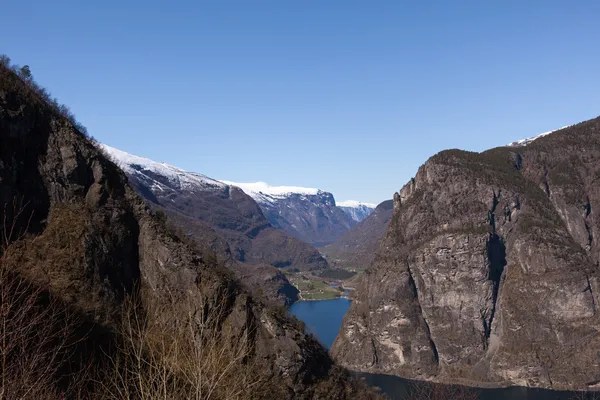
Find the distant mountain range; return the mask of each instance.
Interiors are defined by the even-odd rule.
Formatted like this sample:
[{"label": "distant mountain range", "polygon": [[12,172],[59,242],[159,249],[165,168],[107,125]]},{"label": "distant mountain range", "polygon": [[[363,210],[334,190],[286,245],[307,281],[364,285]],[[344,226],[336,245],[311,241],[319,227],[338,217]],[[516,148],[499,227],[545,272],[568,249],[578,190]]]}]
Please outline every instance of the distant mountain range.
[{"label": "distant mountain range", "polygon": [[373,208],[368,203],[352,202],[344,202],[345,207],[338,207],[332,193],[320,189],[291,186],[271,186],[264,182],[248,183],[239,183],[227,181],[221,181],[227,184],[240,188],[258,203],[267,219],[275,226],[304,241],[318,247],[326,245],[337,240],[371,212]]},{"label": "distant mountain range", "polygon": [[[195,236],[204,238],[203,243],[212,243],[214,250],[221,254],[230,252],[236,260],[256,262],[260,259],[278,267],[293,265],[300,268],[323,267],[323,261],[308,246],[285,239],[284,231],[310,245],[321,246],[334,242],[355,225],[367,217],[374,210],[374,205],[356,201],[344,201],[338,207],[332,194],[321,189],[292,186],[271,186],[263,182],[241,183],[213,179],[199,173],[185,171],[174,166],[134,155],[106,145],[101,145],[104,151],[122,167],[139,193],[151,203],[162,206],[172,213],[171,217],[182,223],[184,219],[192,219],[185,225]],[[208,240],[206,231],[217,230],[230,247],[216,239]],[[266,249],[276,243],[278,250]],[[280,229],[284,232],[274,232],[272,228]],[[296,253],[293,257],[288,251]],[[273,251],[279,254],[276,258]]]},{"label": "distant mountain range", "polygon": [[366,203],[353,200],[349,200],[347,201],[337,202],[337,206],[349,215],[354,221],[359,222],[363,221],[366,218],[374,211],[378,204]]}]

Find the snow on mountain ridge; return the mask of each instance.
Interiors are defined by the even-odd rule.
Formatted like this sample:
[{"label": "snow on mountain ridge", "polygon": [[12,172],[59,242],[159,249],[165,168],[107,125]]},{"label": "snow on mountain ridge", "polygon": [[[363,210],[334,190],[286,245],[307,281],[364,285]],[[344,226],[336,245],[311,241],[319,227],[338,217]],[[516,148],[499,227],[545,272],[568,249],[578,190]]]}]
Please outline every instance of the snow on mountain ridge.
[{"label": "snow on mountain ridge", "polygon": [[540,138],[548,135],[554,132],[559,131],[568,127],[570,126],[566,126],[561,128],[554,130],[542,133],[536,136],[528,138],[515,141],[508,144],[507,146],[514,147],[518,147],[525,146],[536,140]]},{"label": "snow on mountain ridge", "polygon": [[292,195],[319,195],[327,192],[314,188],[309,188],[294,186],[270,186],[265,182],[243,183],[238,183],[224,180],[220,181],[229,185],[238,187],[255,200],[264,203],[266,202],[271,203],[279,199],[290,197]]},{"label": "snow on mountain ridge", "polygon": [[[170,187],[170,189],[202,190],[221,189],[227,186],[237,186],[256,201],[264,204],[268,203],[272,204],[278,200],[287,198],[293,195],[308,196],[326,195],[333,199],[329,192],[318,189],[295,186],[271,186],[264,182],[244,183],[239,183],[222,180],[215,180],[199,173],[187,171],[166,163],[154,161],[145,157],[137,156],[104,144],[99,144],[100,148],[117,164],[127,173],[137,175],[154,188],[163,191]],[[341,207],[358,208],[375,208],[377,205],[350,200],[341,202],[337,205]],[[165,177],[166,181],[160,177]]]},{"label": "snow on mountain ridge", "polygon": [[348,200],[346,201],[338,202],[337,205],[339,207],[349,216],[356,222],[361,222],[371,214],[377,206],[376,204],[366,203],[358,201],[352,200]]},{"label": "snow on mountain ridge", "polygon": [[105,154],[124,170],[133,186],[148,200],[157,204],[172,204],[176,209],[194,207],[196,203],[201,207],[207,207],[207,199],[212,199],[219,203],[226,196],[233,200],[232,194],[243,191],[257,203],[263,215],[274,228],[282,229],[286,233],[315,246],[328,244],[336,240],[356,224],[371,213],[373,209],[363,204],[355,208],[337,207],[334,196],[329,192],[318,189],[293,186],[271,186],[264,182],[246,183],[236,183],[228,181],[218,181],[198,173],[189,172],[168,164],[154,161],[147,158],[136,156],[103,144],[98,145]]},{"label": "snow on mountain ridge", "polygon": [[322,190],[314,188],[309,188],[293,186],[270,186],[265,182],[243,183],[239,183],[222,180],[221,182],[231,185],[239,187],[246,192],[267,194],[274,196],[284,196],[288,194],[296,194],[315,195]]},{"label": "snow on mountain ridge", "polygon": [[[100,144],[100,147],[110,158],[115,163],[129,174],[133,174],[144,175],[145,179],[153,179],[152,185],[160,190],[164,190],[169,186],[173,189],[184,189],[189,190],[198,189],[202,190],[213,189],[221,189],[226,187],[226,184],[198,173],[190,172],[181,169],[166,163],[161,163],[142,157],[130,154],[121,150],[111,147],[105,144]],[[168,185],[164,182],[152,178],[148,173],[158,176],[163,176],[168,180]]]},{"label": "snow on mountain ridge", "polygon": [[342,207],[356,207],[365,206],[371,208],[376,208],[377,204],[370,203],[353,200],[348,200],[344,201],[336,202],[337,206]]}]

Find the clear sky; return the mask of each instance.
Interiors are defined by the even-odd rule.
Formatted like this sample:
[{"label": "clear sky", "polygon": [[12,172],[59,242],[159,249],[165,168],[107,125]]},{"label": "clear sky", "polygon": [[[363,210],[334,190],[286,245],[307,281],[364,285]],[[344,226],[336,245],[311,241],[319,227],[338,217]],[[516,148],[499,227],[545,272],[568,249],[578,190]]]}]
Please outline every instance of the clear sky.
[{"label": "clear sky", "polygon": [[128,152],[162,161],[215,178],[241,182],[265,181],[271,184],[316,187],[333,192],[337,200],[352,199],[377,203],[391,197],[431,155],[447,147],[479,151],[600,115],[600,1],[465,1],[240,0],[186,1],[55,1],[6,0],[2,2],[0,52],[9,55],[16,64],[29,64],[35,79],[69,107],[98,140]]}]

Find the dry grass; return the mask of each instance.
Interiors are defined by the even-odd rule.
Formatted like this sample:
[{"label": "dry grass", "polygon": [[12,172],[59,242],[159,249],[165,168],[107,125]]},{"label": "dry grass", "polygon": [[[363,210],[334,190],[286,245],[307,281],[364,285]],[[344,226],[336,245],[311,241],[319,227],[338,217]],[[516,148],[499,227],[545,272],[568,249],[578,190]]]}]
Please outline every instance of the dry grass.
[{"label": "dry grass", "polygon": [[85,339],[78,333],[81,321],[62,304],[43,291],[8,271],[4,266],[0,271],[0,350],[1,364],[0,399],[42,399],[87,398],[124,400],[193,399],[238,399],[265,398],[268,383],[253,361],[247,335],[235,338],[227,327],[218,325],[218,312],[191,314],[183,321],[174,317],[173,309],[167,308],[144,310],[132,301],[126,302],[119,339],[113,351],[104,353],[104,360],[92,366],[81,361],[79,344]]},{"label": "dry grass", "polygon": [[[256,354],[264,354],[257,323],[247,310],[235,308],[230,292],[217,290],[203,299],[201,292],[165,292],[158,296],[134,290],[121,304],[114,299],[98,298],[82,284],[81,272],[87,262],[82,251],[82,238],[89,234],[90,217],[83,204],[53,205],[43,233],[38,236],[26,235],[27,216],[20,212],[12,212],[6,220],[6,229],[0,229],[1,242],[0,265],[0,339],[1,361],[0,400],[20,398],[51,399],[177,400],[182,399],[208,400],[267,399],[291,398],[295,395],[288,381],[273,368],[272,359],[262,358]],[[305,398],[326,399],[374,399],[372,394],[342,371],[330,371],[313,382],[298,383],[310,391]],[[111,318],[99,318],[95,310],[110,306],[113,311]]]},{"label": "dry grass", "polygon": [[207,313],[204,304],[196,304],[192,307],[183,307],[190,310],[196,309],[202,312],[190,313],[183,319],[177,318],[169,306],[154,306],[143,310],[137,302],[130,300],[126,304],[121,329],[123,342],[115,356],[110,359],[111,374],[102,384],[107,398],[152,400],[159,399],[237,399],[262,398],[267,381],[260,376],[252,359],[248,332],[240,337],[234,337],[227,327],[220,324],[222,313],[226,310],[223,304]]},{"label": "dry grass", "polygon": [[[63,277],[54,275],[81,263],[73,261],[81,258],[79,240],[84,233],[83,212],[77,204],[54,209],[44,234],[39,237],[25,237],[26,229],[18,228],[25,217],[15,203],[3,212],[4,226],[1,230],[0,281],[0,400],[22,398],[52,399],[56,398],[133,399],[241,399],[266,397],[268,383],[252,356],[252,332],[246,328],[241,335],[226,323],[226,298],[215,306],[208,302],[177,299],[155,304],[143,303],[134,296],[126,298],[121,313],[120,326],[112,326],[111,346],[102,346],[82,334],[84,323],[62,297],[50,296],[50,290],[40,288],[45,281],[48,288],[66,290],[71,284],[62,283]],[[84,361],[86,354],[96,354],[96,360]],[[22,276],[23,268],[36,275],[35,284],[30,272]],[[189,310],[188,314],[182,316],[181,310]]]},{"label": "dry grass", "polygon": [[4,266],[0,271],[0,348],[1,366],[0,399],[44,399],[85,398],[122,400],[195,399],[241,399],[264,398],[268,382],[252,360],[248,336],[232,337],[229,329],[216,323],[219,319],[218,312],[191,314],[183,321],[174,317],[173,309],[167,308],[144,310],[132,301],[126,303],[119,337],[112,351],[104,353],[104,359],[94,364],[81,362],[80,347],[85,338],[79,334],[81,323],[74,314],[69,314],[68,308],[48,294],[10,272]]},{"label": "dry grass", "polygon": [[84,376],[87,372],[84,366],[74,373],[78,379],[65,379],[71,364],[74,360],[74,354],[80,342],[77,333],[80,321],[57,301],[42,290],[6,270],[3,266],[0,271],[0,346],[1,368],[0,399],[59,398],[67,396],[77,399],[83,388],[77,385],[85,381]]},{"label": "dry grass", "polygon": [[[89,230],[89,212],[82,203],[72,203],[53,207],[48,216],[48,221],[42,234],[37,236],[23,234],[6,246],[3,254],[4,264],[17,273],[24,279],[46,289],[51,292],[63,302],[76,306],[80,311],[84,310],[90,313],[99,312],[96,307],[94,294],[90,290],[89,279],[84,268],[86,260],[84,239]],[[25,214],[20,217],[25,218]]]},{"label": "dry grass", "polygon": [[[84,388],[75,384],[85,382],[84,376],[87,372],[85,367],[80,366],[74,374],[69,368],[74,360],[74,353],[82,338],[77,334],[81,323],[77,316],[46,291],[19,276],[6,257],[7,253],[12,241],[23,239],[27,228],[19,228],[19,219],[23,219],[22,209],[16,206],[20,203],[14,202],[12,210],[4,206],[3,225],[1,232],[0,266],[0,399],[55,398],[79,398]],[[78,379],[61,379],[68,372]]]}]

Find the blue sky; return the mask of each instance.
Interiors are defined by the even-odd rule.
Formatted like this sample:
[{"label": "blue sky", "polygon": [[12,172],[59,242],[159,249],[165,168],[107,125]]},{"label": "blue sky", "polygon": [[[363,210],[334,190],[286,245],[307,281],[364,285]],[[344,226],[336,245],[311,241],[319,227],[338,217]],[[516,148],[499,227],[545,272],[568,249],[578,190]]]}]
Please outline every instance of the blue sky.
[{"label": "blue sky", "polygon": [[16,64],[29,64],[35,79],[71,108],[96,139],[126,151],[220,179],[242,182],[263,180],[271,184],[316,187],[332,191],[338,200],[352,199],[377,203],[391,197],[433,153],[450,147],[479,151],[600,115],[600,1],[359,1],[345,0],[227,1],[51,1],[4,0],[0,52],[9,55]]}]

